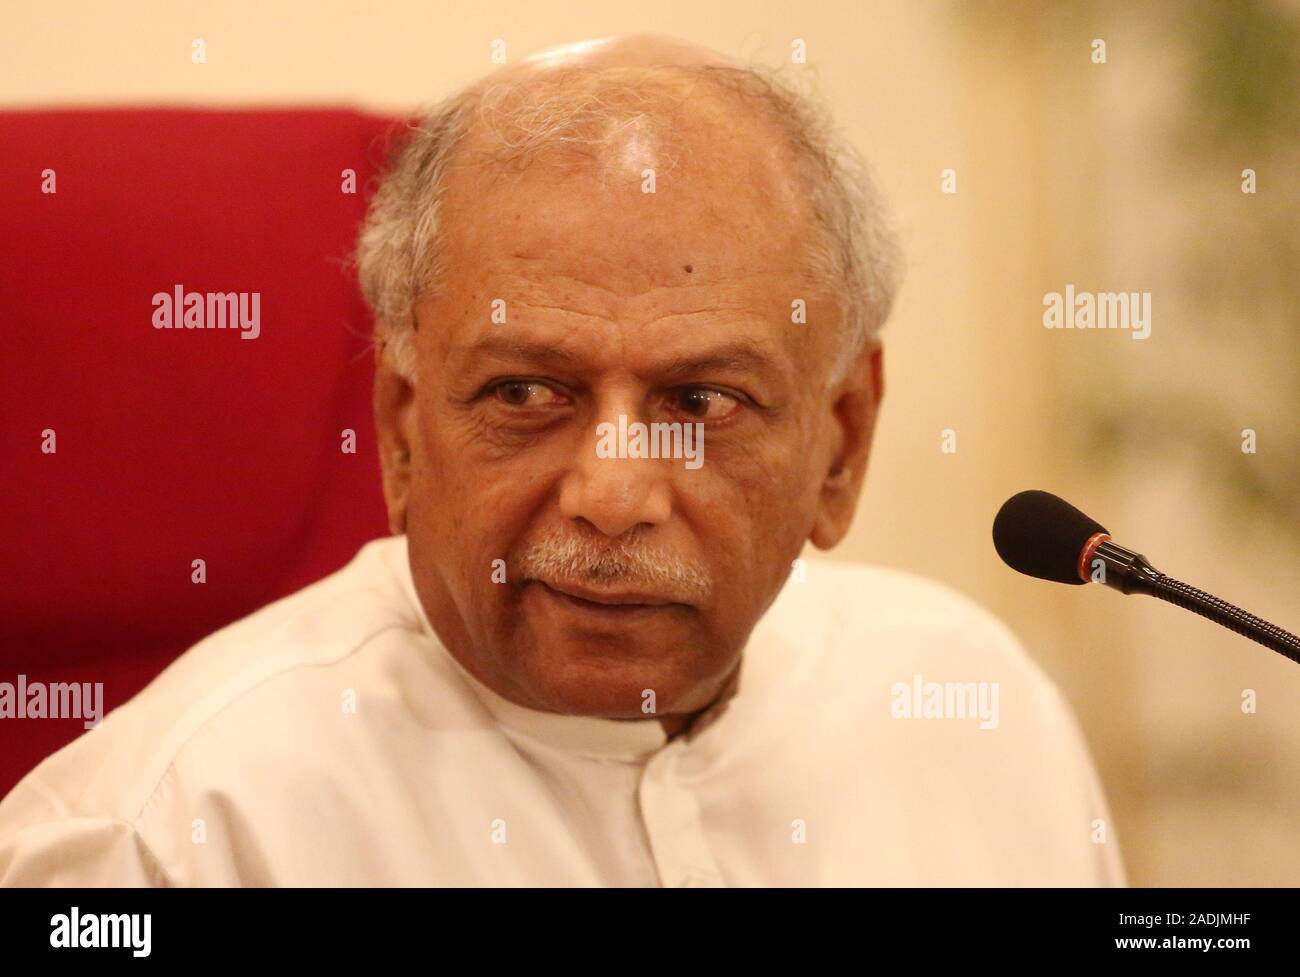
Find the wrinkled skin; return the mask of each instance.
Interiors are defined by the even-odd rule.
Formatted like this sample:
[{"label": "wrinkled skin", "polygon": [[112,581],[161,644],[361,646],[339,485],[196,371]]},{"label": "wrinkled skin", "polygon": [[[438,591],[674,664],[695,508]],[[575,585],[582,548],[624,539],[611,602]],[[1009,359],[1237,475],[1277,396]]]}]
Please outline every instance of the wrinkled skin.
[{"label": "wrinkled skin", "polygon": [[[813,289],[791,256],[806,246],[812,223],[775,129],[721,94],[700,93],[673,116],[671,128],[629,125],[594,159],[578,165],[460,166],[448,182],[441,214],[446,286],[419,303],[415,383],[380,364],[375,400],[390,526],[408,534],[414,580],[427,615],[450,653],[483,683],[521,706],[569,714],[643,720],[643,691],[654,690],[658,716],[671,735],[717,698],[735,675],[749,632],[780,590],[805,542],[829,548],[845,535],[860,491],[883,387],[881,351],[874,345],[861,354],[842,381],[827,384],[841,338],[835,297]],[[526,579],[519,571],[521,549],[556,530],[595,545],[632,540],[701,567],[710,583],[706,597],[604,581]],[[704,423],[704,463],[695,471],[678,459],[598,458],[596,426],[623,414],[630,420]],[[636,38],[562,50],[514,66],[488,80],[540,80],[558,66],[707,61],[718,55],[653,38]],[[808,324],[791,323],[792,299],[807,300]],[[491,301],[505,299],[508,322],[492,323]],[[656,170],[656,191],[642,193],[644,169]],[[492,582],[495,560],[506,561],[507,582]]]}]

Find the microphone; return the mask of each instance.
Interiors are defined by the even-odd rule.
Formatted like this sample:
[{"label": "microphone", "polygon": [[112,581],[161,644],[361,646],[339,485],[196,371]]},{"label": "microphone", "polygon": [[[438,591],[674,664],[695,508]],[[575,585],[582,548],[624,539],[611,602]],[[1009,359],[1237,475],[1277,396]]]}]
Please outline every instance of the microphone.
[{"label": "microphone", "polygon": [[1003,504],[993,522],[993,543],[999,555],[1008,566],[1029,576],[1072,585],[1098,582],[1127,594],[1146,594],[1191,611],[1268,647],[1300,665],[1300,637],[1214,596],[1157,571],[1143,555],[1113,542],[1106,528],[1059,497],[1045,491],[1031,490],[1018,493]]}]

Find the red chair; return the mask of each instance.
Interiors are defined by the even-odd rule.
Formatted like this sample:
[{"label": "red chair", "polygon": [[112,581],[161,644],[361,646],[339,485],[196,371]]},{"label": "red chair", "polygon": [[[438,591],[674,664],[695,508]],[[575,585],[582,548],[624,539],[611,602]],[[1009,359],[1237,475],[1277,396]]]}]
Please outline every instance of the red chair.
[{"label": "red chair", "polygon": [[[183,650],[204,635],[342,566],[364,541],[386,533],[370,404],[370,319],[348,263],[369,186],[386,153],[393,120],[345,110],[226,111],[133,109],[0,112],[0,313],[3,317],[0,382],[0,682],[103,682],[105,712],[128,700]],[[260,293],[260,334],[246,341],[237,329],[155,329],[153,296],[181,285],[189,293]],[[47,755],[85,730],[81,719],[0,719],[0,796]],[[194,560],[205,561],[206,583],[193,583]],[[345,429],[355,432],[356,453],[343,451]],[[345,192],[346,170],[355,171],[355,192]]]}]

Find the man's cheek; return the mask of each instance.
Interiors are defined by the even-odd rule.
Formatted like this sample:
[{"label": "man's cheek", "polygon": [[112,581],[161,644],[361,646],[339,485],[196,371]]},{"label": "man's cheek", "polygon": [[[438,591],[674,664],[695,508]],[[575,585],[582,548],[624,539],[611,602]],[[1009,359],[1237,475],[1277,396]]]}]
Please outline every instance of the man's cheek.
[{"label": "man's cheek", "polygon": [[800,480],[791,478],[780,458],[772,458],[756,453],[746,457],[730,457],[700,472],[696,478],[686,480],[686,490],[697,498],[701,507],[707,510],[717,526],[748,527],[750,532],[762,530],[770,525],[773,514],[782,512],[792,500],[791,495],[797,488]]},{"label": "man's cheek", "polygon": [[[728,522],[733,538],[721,548],[726,554],[728,566],[744,565],[757,592],[770,589],[784,579],[790,561],[801,551],[815,517],[817,494],[815,487],[811,489],[806,474],[799,472],[788,459],[774,457],[761,460],[759,464],[732,471],[727,486],[729,498],[716,506],[718,511],[731,513]],[[769,580],[768,588],[757,583],[761,580]]]}]

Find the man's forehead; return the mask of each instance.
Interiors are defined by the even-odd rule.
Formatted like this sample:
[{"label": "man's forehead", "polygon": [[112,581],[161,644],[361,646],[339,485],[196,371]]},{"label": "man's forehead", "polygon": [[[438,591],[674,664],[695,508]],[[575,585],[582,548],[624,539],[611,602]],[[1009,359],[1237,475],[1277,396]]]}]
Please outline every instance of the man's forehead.
[{"label": "man's forehead", "polygon": [[554,299],[556,289],[581,297],[590,290],[631,297],[658,287],[738,290],[750,285],[799,289],[803,280],[802,253],[809,241],[787,222],[731,205],[718,205],[711,195],[679,193],[674,202],[611,199],[609,192],[573,188],[565,192],[550,191],[504,198],[496,206],[483,199],[474,213],[448,210],[443,259],[450,285],[460,278],[485,285],[490,282],[514,292],[539,290]]},{"label": "man's forehead", "polygon": [[[621,324],[647,324],[659,343],[671,338],[671,326],[690,323],[702,341],[704,324],[725,331],[775,330],[773,351],[808,345],[808,335],[791,336],[793,304],[814,302],[806,261],[817,230],[804,182],[796,177],[792,152],[772,119],[729,94],[674,78],[666,99],[621,91],[611,99],[597,87],[602,106],[642,109],[593,118],[599,142],[578,142],[578,153],[561,138],[558,152],[541,151],[523,160],[503,159],[492,150],[530,137],[510,129],[512,118],[531,126],[551,96],[571,96],[567,81],[555,88],[555,80],[573,67],[729,63],[702,48],[668,53],[652,38],[593,45],[505,73],[516,93],[499,103],[525,109],[505,121],[479,118],[446,175],[440,207],[441,318],[475,322],[490,301],[501,300],[510,322],[534,325],[548,320],[546,310],[565,317],[566,326],[597,334]],[[635,85],[645,78],[636,72],[616,74],[616,84]],[[453,337],[458,348],[475,341],[472,331]],[[663,79],[648,79],[649,91]]]},{"label": "man's forehead", "polygon": [[[437,296],[449,339],[459,346],[476,342],[474,324],[490,323],[494,301],[510,332],[534,332],[555,343],[573,329],[577,346],[636,351],[625,338],[632,333],[661,346],[684,332],[699,341],[679,354],[703,354],[703,345],[747,335],[766,341],[773,358],[806,363],[811,352],[808,327],[791,321],[795,302],[811,306],[820,296],[805,267],[811,225],[802,216],[770,209],[752,188],[738,190],[720,179],[684,180],[650,195],[628,187],[599,185],[581,171],[559,177],[544,168],[532,168],[463,194],[450,194],[441,215],[444,277]],[[819,312],[831,314],[830,304],[822,302]]]},{"label": "man's forehead", "polygon": [[452,206],[444,211],[442,291],[461,309],[499,298],[513,318],[549,308],[606,320],[640,322],[712,312],[719,315],[788,316],[792,299],[807,295],[810,285],[804,259],[808,242],[803,223],[769,216],[757,206],[726,198],[727,190],[679,189],[670,194],[650,196],[599,187],[576,175],[563,184],[500,190],[476,198],[473,206]]},{"label": "man's forehead", "polygon": [[477,269],[515,254],[549,258],[554,266],[589,253],[591,262],[660,275],[689,265],[707,277],[723,268],[748,268],[769,273],[801,264],[816,228],[808,199],[781,159],[761,140],[741,141],[731,132],[695,131],[686,136],[633,122],[619,131],[600,150],[602,159],[557,161],[547,156],[521,167],[488,163],[453,167],[448,174],[440,205],[440,239],[448,269],[463,262]]},{"label": "man's forehead", "polygon": [[[828,298],[802,289],[777,266],[764,275],[761,270],[720,267],[707,283],[691,285],[705,267],[698,259],[658,275],[638,274],[587,253],[567,252],[548,261],[523,255],[456,275],[421,308],[421,321],[439,324],[431,333],[440,358],[453,371],[486,365],[529,364],[587,376],[613,372],[626,372],[667,381],[677,372],[712,370],[789,380],[818,366],[830,337],[838,333],[839,311]],[[801,294],[820,326],[812,329],[792,315],[792,299]],[[550,275],[548,268],[567,269]]]}]

